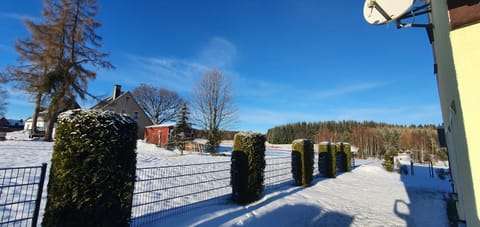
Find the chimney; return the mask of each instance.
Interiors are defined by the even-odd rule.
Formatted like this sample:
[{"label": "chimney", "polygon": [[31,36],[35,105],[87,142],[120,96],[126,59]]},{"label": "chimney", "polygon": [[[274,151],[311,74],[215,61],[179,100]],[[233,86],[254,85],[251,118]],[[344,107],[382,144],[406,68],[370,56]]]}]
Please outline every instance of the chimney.
[{"label": "chimney", "polygon": [[112,99],[115,100],[119,95],[120,97],[121,91],[121,85],[120,85],[116,84],[118,85],[114,85],[114,90]]}]

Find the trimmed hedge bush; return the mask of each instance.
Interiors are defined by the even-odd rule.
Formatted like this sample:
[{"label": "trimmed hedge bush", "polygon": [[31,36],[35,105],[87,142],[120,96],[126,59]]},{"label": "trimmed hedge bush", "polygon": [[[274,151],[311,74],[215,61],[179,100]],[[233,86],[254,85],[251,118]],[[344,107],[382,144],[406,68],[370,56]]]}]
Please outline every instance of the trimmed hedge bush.
[{"label": "trimmed hedge bush", "polygon": [[47,201],[42,226],[129,226],[135,177],[136,163],[136,139],[137,127],[135,121],[127,116],[120,115],[110,111],[103,112],[98,110],[73,110],[61,114],[58,119],[58,126],[56,130],[56,139],[52,156],[52,163],[47,191],[48,191]]},{"label": "trimmed hedge bush", "polygon": [[259,199],[263,193],[264,189],[264,171],[266,163],[265,160],[265,136],[259,133],[247,132],[242,132],[235,134],[232,154],[231,175],[232,197],[233,200],[241,204],[245,204],[250,203]]},{"label": "trimmed hedge bush", "polygon": [[295,185],[309,186],[313,178],[314,158],[314,146],[312,140],[303,139],[299,139],[292,142],[292,172],[295,183]]},{"label": "trimmed hedge bush", "polygon": [[349,143],[343,142],[341,142],[336,144],[337,145],[336,156],[336,163],[337,171],[342,172],[347,172],[351,171],[351,147]]},{"label": "trimmed hedge bush", "polygon": [[389,152],[385,153],[384,155],[382,164],[385,169],[390,172],[393,172],[394,168],[394,159],[393,155]]},{"label": "trimmed hedge bush", "polygon": [[331,143],[332,142],[323,142],[318,145],[319,149],[318,150],[319,154],[318,163],[318,167],[320,175],[327,177],[333,178],[336,177],[336,145]]}]

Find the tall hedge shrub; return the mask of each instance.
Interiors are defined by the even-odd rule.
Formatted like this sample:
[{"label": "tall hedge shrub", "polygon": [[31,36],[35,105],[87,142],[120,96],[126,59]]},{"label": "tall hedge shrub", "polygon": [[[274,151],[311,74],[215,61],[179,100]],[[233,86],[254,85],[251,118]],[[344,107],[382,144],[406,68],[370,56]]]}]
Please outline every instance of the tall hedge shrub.
[{"label": "tall hedge shrub", "polygon": [[42,226],[129,226],[135,177],[136,161],[136,139],[137,127],[135,122],[128,116],[120,115],[110,111],[86,110],[73,110],[61,114],[58,119],[58,124],[47,191],[48,195]]},{"label": "tall hedge shrub", "polygon": [[264,192],[264,172],[266,163],[265,160],[265,136],[261,134],[252,132],[241,132],[236,134],[235,133],[232,155],[231,179],[232,191],[232,197],[234,201],[242,204],[246,204],[258,200]]},{"label": "tall hedge shrub", "polygon": [[336,176],[336,146],[334,143],[328,142],[321,142],[318,146],[319,157],[318,158],[318,167],[320,175],[324,177],[335,178]]},{"label": "tall hedge shrub", "polygon": [[351,171],[351,145],[345,142],[341,142],[336,144],[337,145],[336,158],[337,164],[336,162],[337,171],[342,172],[347,172]]},{"label": "tall hedge shrub", "polygon": [[296,185],[301,185],[306,186],[310,185],[313,178],[314,160],[314,146],[312,141],[307,139],[300,139],[292,141],[292,172],[294,180]]}]

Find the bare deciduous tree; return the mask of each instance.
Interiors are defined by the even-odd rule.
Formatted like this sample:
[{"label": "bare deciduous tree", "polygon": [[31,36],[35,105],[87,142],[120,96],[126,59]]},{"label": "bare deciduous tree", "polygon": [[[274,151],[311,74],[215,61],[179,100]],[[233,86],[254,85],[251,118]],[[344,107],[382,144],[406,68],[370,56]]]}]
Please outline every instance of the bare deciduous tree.
[{"label": "bare deciduous tree", "polygon": [[180,97],[177,92],[161,88],[158,88],[148,85],[142,83],[141,85],[133,90],[133,94],[135,97],[138,103],[149,117],[154,124],[159,124],[170,121],[175,119],[182,106],[184,102]]},{"label": "bare deciduous tree", "polygon": [[233,92],[231,87],[231,83],[219,70],[212,70],[205,73],[201,78],[194,89],[193,94],[194,92],[193,102],[195,109],[194,116],[196,124],[206,131],[207,131],[208,147],[208,152],[216,152],[219,145],[222,139],[222,131],[229,127],[231,123],[235,120],[236,109],[233,102]]}]

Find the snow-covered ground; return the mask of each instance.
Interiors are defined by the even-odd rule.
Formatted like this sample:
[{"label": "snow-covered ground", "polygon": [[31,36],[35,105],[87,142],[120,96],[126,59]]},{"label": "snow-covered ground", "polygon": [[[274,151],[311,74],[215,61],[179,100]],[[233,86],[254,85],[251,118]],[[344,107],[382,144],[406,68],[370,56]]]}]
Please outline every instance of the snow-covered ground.
[{"label": "snow-covered ground", "polygon": [[[426,167],[416,166],[414,176],[404,175],[388,172],[383,169],[379,160],[356,160],[357,165],[352,172],[339,174],[335,179],[315,178],[313,185],[309,187],[294,187],[285,186],[268,193],[260,200],[254,203],[244,206],[228,203],[207,206],[192,210],[187,213],[169,217],[151,224],[148,226],[448,226],[448,223],[444,198],[451,189],[450,182],[436,178],[430,178]],[[44,162],[50,163],[53,143],[29,140],[22,132],[8,133],[6,141],[0,141],[0,168],[39,165]],[[147,167],[230,160],[230,157],[216,156],[187,152],[182,156],[177,152],[171,152],[140,141],[137,144],[137,167]],[[288,145],[270,145],[267,149],[275,148],[279,150],[267,152],[267,156],[289,156]],[[44,193],[43,206],[45,203],[46,192]]]}]

